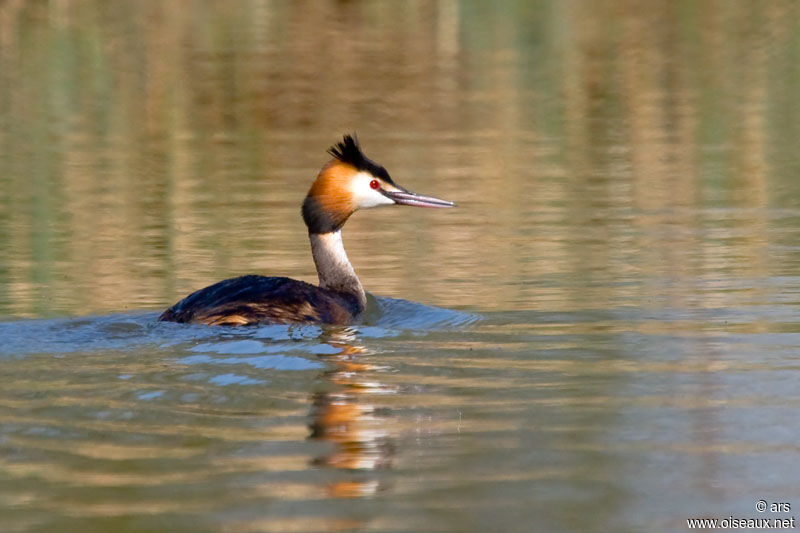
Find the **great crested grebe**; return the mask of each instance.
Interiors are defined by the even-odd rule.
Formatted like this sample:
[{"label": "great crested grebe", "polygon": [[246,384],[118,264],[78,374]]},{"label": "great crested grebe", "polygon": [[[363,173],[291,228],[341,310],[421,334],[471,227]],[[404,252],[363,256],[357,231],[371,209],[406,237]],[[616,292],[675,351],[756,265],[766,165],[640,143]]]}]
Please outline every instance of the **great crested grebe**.
[{"label": "great crested grebe", "polygon": [[455,207],[453,202],[415,194],[394,183],[386,169],[366,157],[354,136],[345,135],[343,141],[327,150],[334,158],[324,165],[309,191],[302,205],[302,216],[308,230],[312,253],[319,279],[319,286],[288,278],[248,275],[221,281],[191,294],[161,314],[158,320],[228,326],[273,323],[313,323],[350,324],[357,320],[366,308],[366,294],[344,250],[341,234],[341,227],[356,210],[394,204],[434,208]]}]

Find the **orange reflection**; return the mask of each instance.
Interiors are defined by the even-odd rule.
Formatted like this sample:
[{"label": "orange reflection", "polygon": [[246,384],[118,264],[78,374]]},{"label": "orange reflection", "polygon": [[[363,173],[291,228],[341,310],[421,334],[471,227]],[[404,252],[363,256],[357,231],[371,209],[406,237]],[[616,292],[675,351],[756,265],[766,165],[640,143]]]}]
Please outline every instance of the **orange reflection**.
[{"label": "orange reflection", "polygon": [[[357,356],[369,353],[364,347],[355,345],[355,333],[350,327],[332,331],[328,344],[340,350],[337,354],[321,356],[335,363],[335,368],[324,373],[324,379],[335,386],[333,391],[321,391],[314,394],[312,408],[309,438],[329,442],[334,445],[333,451],[314,459],[315,465],[361,473],[391,467],[394,452],[394,445],[386,423],[386,414],[371,401],[377,394],[381,395],[394,392],[381,383],[371,380],[375,375],[369,372],[376,369],[373,365],[357,361]],[[370,496],[382,489],[379,479],[354,478],[338,480],[329,486],[331,496],[346,498]]]}]

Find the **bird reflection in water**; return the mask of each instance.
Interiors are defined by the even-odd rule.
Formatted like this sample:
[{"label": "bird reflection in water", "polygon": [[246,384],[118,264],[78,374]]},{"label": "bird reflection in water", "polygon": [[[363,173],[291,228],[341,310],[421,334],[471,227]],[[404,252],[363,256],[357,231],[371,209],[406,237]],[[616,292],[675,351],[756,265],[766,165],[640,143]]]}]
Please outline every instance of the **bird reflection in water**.
[{"label": "bird reflection in water", "polygon": [[336,366],[322,375],[324,381],[334,385],[334,391],[318,391],[313,397],[309,438],[334,444],[332,451],[313,460],[314,465],[353,472],[352,478],[336,481],[328,487],[332,496],[347,498],[370,496],[382,489],[380,479],[363,477],[365,473],[391,467],[395,450],[388,426],[389,410],[373,404],[375,397],[395,393],[393,389],[374,380],[376,367],[358,360],[358,356],[369,353],[365,347],[355,345],[355,331],[350,328],[332,330],[327,344],[338,349],[338,353],[320,356]]}]

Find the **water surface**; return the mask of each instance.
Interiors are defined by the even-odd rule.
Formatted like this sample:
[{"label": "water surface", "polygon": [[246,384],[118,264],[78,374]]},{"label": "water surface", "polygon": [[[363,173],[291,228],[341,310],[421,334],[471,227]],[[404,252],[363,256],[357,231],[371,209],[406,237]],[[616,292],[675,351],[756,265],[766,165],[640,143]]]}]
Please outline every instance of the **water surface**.
[{"label": "water surface", "polygon": [[[797,511],[759,513],[756,501],[800,503],[800,426],[795,415],[800,403],[800,130],[800,10],[795,2],[453,2],[299,2],[258,0],[238,3],[3,2],[0,6],[0,517],[3,531],[326,531],[685,531],[688,517],[787,518]],[[316,281],[299,206],[330,145],[351,130],[401,186],[459,202],[458,210],[378,209],[356,214],[343,231],[348,253],[372,298],[365,322],[351,327],[279,326],[216,328],[157,323],[158,312],[199,287],[240,274],[286,275]]]}]

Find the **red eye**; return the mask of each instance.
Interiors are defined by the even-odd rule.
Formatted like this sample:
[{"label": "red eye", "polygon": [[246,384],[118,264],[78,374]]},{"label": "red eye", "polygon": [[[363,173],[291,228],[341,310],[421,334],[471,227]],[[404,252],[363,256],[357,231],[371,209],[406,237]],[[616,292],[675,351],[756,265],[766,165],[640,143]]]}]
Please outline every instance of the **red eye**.
[{"label": "red eye", "polygon": [[374,179],[370,181],[370,187],[375,190],[376,190],[380,188],[380,184],[378,180]]}]

